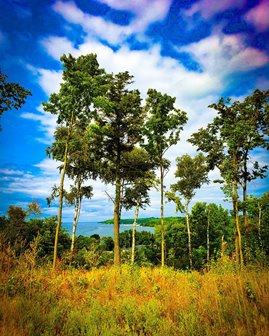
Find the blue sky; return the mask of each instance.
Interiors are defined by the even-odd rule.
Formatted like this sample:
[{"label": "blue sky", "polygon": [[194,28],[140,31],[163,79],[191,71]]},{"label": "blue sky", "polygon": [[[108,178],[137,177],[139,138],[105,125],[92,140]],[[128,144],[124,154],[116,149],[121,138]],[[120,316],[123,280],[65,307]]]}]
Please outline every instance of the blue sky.
[{"label": "blue sky", "polygon": [[[0,18],[0,42],[1,68],[11,81],[18,82],[32,91],[32,95],[20,111],[7,111],[1,118],[2,131],[0,133],[0,213],[4,215],[10,203],[24,207],[28,202],[35,201],[40,203],[44,215],[55,215],[57,210],[57,202],[49,209],[45,201],[53,185],[59,183],[58,163],[47,158],[45,152],[46,147],[52,143],[55,126],[55,117],[42,110],[41,103],[47,100],[50,94],[58,91],[61,79],[61,70],[60,56],[65,53],[70,53],[76,56],[89,53],[96,53],[100,64],[109,72],[118,72],[127,70],[135,76],[135,87],[139,89],[144,99],[148,88],[153,88],[176,97],[176,105],[188,113],[189,120],[181,136],[181,141],[167,152],[167,156],[172,162],[170,170],[166,178],[166,186],[174,182],[175,157],[187,153],[195,155],[195,148],[186,142],[189,136],[199,128],[207,125],[214,117],[214,111],[206,107],[220,98],[230,96],[234,99],[242,99],[256,88],[269,89],[269,0],[225,0],[221,1],[207,0],[194,1],[186,0],[108,0],[54,1],[0,0],[1,9]],[[113,193],[113,187],[103,185],[100,181],[90,182],[94,188],[93,200],[85,201],[81,214],[81,221],[92,221],[111,218],[113,213],[112,205],[105,192]],[[214,202],[230,207],[228,203],[223,203],[223,195],[218,185],[210,183],[197,192],[192,204],[197,201]],[[152,190],[150,207],[145,211],[141,212],[141,216],[159,216],[159,194]],[[268,190],[268,179],[256,181],[249,186],[249,193],[259,195]],[[265,163],[268,162],[268,153],[260,150],[253,153],[253,158]],[[64,220],[71,221],[73,214],[73,209],[64,207]],[[175,215],[175,208],[168,203],[165,215]],[[218,172],[214,171],[209,175],[212,180],[218,176]],[[132,217],[131,213],[123,213],[124,217]],[[70,181],[66,182],[67,189]]]}]

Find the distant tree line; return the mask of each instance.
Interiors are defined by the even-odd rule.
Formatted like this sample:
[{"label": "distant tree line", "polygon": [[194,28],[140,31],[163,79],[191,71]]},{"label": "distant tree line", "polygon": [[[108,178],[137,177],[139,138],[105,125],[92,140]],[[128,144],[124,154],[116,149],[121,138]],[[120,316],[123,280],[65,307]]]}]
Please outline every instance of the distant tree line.
[{"label": "distant tree line", "polygon": [[[192,268],[200,270],[225,257],[234,260],[234,219],[230,212],[221,206],[213,203],[198,202],[192,207],[189,218],[192,246]],[[57,223],[57,217],[45,218],[30,218],[35,215],[39,215],[39,209],[31,205],[27,210],[11,205],[8,210],[7,215],[0,217],[0,246],[3,257],[1,260],[8,260],[3,256],[9,253],[11,258],[18,259],[37,240],[37,264],[41,265],[53,261],[55,235]],[[59,232],[58,249],[58,256],[63,267],[82,267],[88,269],[101,266],[108,266],[114,263],[113,257],[114,241],[112,237],[101,237],[96,234],[89,237],[80,235],[75,237],[72,253],[70,251],[72,240],[66,229],[61,227]],[[248,209],[249,226],[248,235],[242,234],[242,248],[247,262],[268,265],[269,249],[268,243],[269,235],[269,195],[267,191],[261,198],[250,197]],[[186,224],[186,217],[164,219],[165,227],[165,256],[167,265],[176,269],[190,269],[188,238],[188,230]],[[158,266],[161,262],[161,222],[159,218],[154,234],[147,231],[136,232],[136,250],[134,264],[142,266]],[[122,263],[132,264],[133,230],[127,230],[119,233],[119,239],[121,251]],[[240,222],[243,223],[243,214],[240,218]]]}]

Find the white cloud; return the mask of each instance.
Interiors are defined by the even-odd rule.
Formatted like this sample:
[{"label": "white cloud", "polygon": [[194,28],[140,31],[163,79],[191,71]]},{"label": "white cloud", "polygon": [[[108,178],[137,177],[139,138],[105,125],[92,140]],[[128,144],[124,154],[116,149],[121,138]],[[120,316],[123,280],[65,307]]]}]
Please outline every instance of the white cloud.
[{"label": "white cloud", "polygon": [[44,111],[41,105],[40,107],[36,109],[40,112],[38,113],[26,112],[21,114],[21,118],[28,119],[32,121],[40,123],[39,124],[39,128],[42,133],[40,134],[44,135],[42,137],[38,137],[37,140],[43,143],[47,144],[51,144],[53,140],[53,136],[56,128],[56,124],[57,116],[50,113]]},{"label": "white cloud", "polygon": [[[63,37],[53,36],[48,38],[41,41],[42,46],[48,51],[48,53],[56,59],[60,59],[61,56],[69,51],[72,55],[75,51],[73,47],[72,42],[65,37]],[[57,48],[54,47],[57,45]]]},{"label": "white cloud", "polygon": [[[84,13],[82,10],[80,10],[74,2],[66,2],[58,1],[54,4],[53,8],[56,12],[64,17],[64,19],[71,23],[81,25],[84,31],[90,34],[99,38],[107,41],[112,44],[116,44],[122,40],[132,32],[128,27],[120,26],[111,22],[105,21],[103,18]],[[60,42],[63,43],[63,41]]]},{"label": "white cloud", "polygon": [[0,174],[5,175],[23,175],[24,173],[25,172],[17,170],[9,169],[0,169]]},{"label": "white cloud", "polygon": [[[134,1],[121,1],[121,2],[113,0],[99,0],[99,1],[107,4],[112,8],[119,10],[127,10],[135,14],[135,17],[130,24],[125,26],[116,24],[106,20],[101,17],[95,16],[85,13],[72,1],[67,2],[57,1],[53,6],[54,11],[64,17],[69,23],[81,25],[84,31],[90,35],[109,42],[114,45],[124,41],[125,38],[135,33],[143,33],[150,24],[165,18],[169,10],[171,4],[171,0],[156,0],[150,1],[146,0]],[[60,43],[60,48],[66,41],[61,40]]]},{"label": "white cloud", "polygon": [[[36,175],[32,173],[23,172],[23,175],[22,172],[18,178],[18,176],[14,176],[10,179],[10,183],[8,185],[1,188],[1,191],[5,193],[23,193],[32,197],[46,197],[50,195],[52,186],[59,183],[59,174],[55,166],[55,161],[47,159],[45,159],[37,166],[41,168],[41,173]],[[49,160],[50,164],[48,166],[48,160]],[[48,167],[45,169],[46,165]],[[51,171],[54,170],[54,173]]]},{"label": "white cloud", "polygon": [[[62,164],[60,162],[47,158],[46,158],[33,166],[39,169],[39,173],[34,173],[8,169],[1,169],[0,172],[4,179],[5,185],[0,186],[0,193],[5,194],[22,193],[32,199],[38,199],[43,198],[44,200],[51,195],[52,187],[55,185],[59,185],[60,179],[60,175],[58,167]],[[105,192],[106,189],[112,196],[114,188],[111,186],[104,185],[100,180],[92,181],[91,180],[84,183],[93,187],[94,196],[91,200],[84,199],[80,220],[83,221],[89,221],[90,219],[103,219],[110,218],[113,211],[113,205]],[[51,207],[42,208],[42,213],[45,215],[57,215],[58,200],[54,201]],[[63,217],[71,219],[73,215],[74,211],[73,207],[64,206],[63,211]],[[72,182],[66,175],[65,179],[64,188],[68,191]]]},{"label": "white cloud", "polygon": [[219,80],[232,73],[249,71],[258,68],[267,64],[269,60],[268,56],[263,52],[252,47],[247,47],[244,41],[244,36],[239,34],[235,35],[226,35],[218,33],[220,34],[214,34],[197,42],[191,44],[180,49],[182,51],[188,52],[193,57],[197,60],[202,67],[203,71],[204,72],[211,76],[218,76]]},{"label": "white cloud", "polygon": [[[31,72],[37,79],[37,81],[40,86],[47,95],[49,97],[51,93],[59,91],[62,78],[62,71],[52,70],[40,68],[35,67],[27,63],[27,67]],[[58,45],[58,38],[53,41],[55,42],[54,43],[55,49],[57,49]],[[58,54],[54,52],[54,56],[58,59]],[[44,47],[49,48],[49,43]],[[53,53],[52,49],[50,52]]]},{"label": "white cloud", "polygon": [[38,69],[39,76],[38,79],[39,84],[47,95],[49,96],[51,93],[58,92],[60,88],[60,85],[62,77],[62,72],[60,71],[44,69]]},{"label": "white cloud", "polygon": [[34,166],[39,168],[41,172],[42,175],[51,176],[55,176],[55,175],[59,176],[59,165],[60,167],[62,163],[56,160],[48,159],[50,158],[45,158],[39,163],[34,165]]},{"label": "white cloud", "polygon": [[[118,50],[114,51],[109,47],[88,37],[76,50],[73,46],[64,50],[65,53],[72,52],[74,56],[77,56],[90,53],[96,53],[100,64],[103,67],[109,72],[118,72],[128,70],[135,78],[135,86],[139,88],[144,98],[148,88],[153,87],[160,91],[168,93],[175,96],[181,97],[182,100],[191,98],[201,97],[209,94],[216,93],[222,88],[222,84],[216,76],[214,77],[205,72],[201,73],[188,70],[174,59],[161,56],[160,48],[157,44],[148,50],[131,50],[125,45]],[[57,58],[55,54],[50,51],[57,48],[57,37],[51,37],[43,42],[47,52],[53,57]],[[147,71],[141,71],[141,64],[145,70]]]},{"label": "white cloud", "polygon": [[119,0],[98,0],[98,1],[106,4],[112,8],[119,10],[126,10],[133,13],[137,16],[132,23],[132,30],[137,32],[143,30],[148,27],[147,26],[153,22],[159,21],[165,18],[167,15],[172,2],[172,0],[139,0],[135,1],[131,0],[127,0],[123,1]]}]

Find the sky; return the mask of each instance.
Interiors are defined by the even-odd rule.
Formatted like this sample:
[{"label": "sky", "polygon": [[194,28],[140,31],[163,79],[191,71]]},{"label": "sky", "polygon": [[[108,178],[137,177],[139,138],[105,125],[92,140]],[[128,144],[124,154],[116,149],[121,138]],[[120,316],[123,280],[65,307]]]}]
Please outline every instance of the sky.
[{"label": "sky", "polygon": [[[25,208],[29,202],[39,202],[44,216],[57,215],[57,201],[49,208],[45,202],[54,184],[58,185],[60,178],[58,169],[59,163],[46,157],[46,148],[52,143],[56,122],[55,116],[42,111],[42,103],[48,100],[50,94],[59,90],[62,71],[60,59],[61,55],[70,53],[75,56],[95,53],[99,63],[106,71],[116,73],[128,70],[134,77],[134,87],[140,90],[142,98],[146,97],[148,87],[176,97],[176,106],[188,113],[188,122],[181,134],[180,142],[167,152],[167,158],[171,160],[171,166],[165,181],[167,188],[174,182],[175,158],[187,153],[194,157],[196,150],[187,140],[191,134],[210,123],[217,113],[207,105],[218,101],[220,97],[230,97],[235,100],[241,100],[258,88],[262,90],[269,89],[269,0],[78,0],[74,1],[52,0],[0,0],[0,51],[2,72],[8,75],[8,80],[19,83],[33,93],[21,109],[4,112],[0,122],[2,129],[0,133],[0,215],[4,215],[11,204]],[[94,187],[94,197],[83,202],[80,220],[90,222],[113,218],[113,205],[106,193],[113,195],[113,187],[98,181],[88,181]],[[219,175],[217,169],[209,174],[211,182],[198,190],[192,202],[214,202],[230,209],[230,204],[223,201],[224,197],[219,185],[212,182]],[[157,191],[151,190],[151,205],[139,215],[146,217],[159,216],[160,197]],[[269,178],[250,183],[249,193],[259,196],[268,190]],[[251,158],[265,164],[269,161],[268,151],[256,150]],[[63,221],[72,221],[73,207],[64,207]],[[171,203],[165,205],[165,216],[176,216],[175,208]],[[123,212],[123,217],[132,217],[133,211]],[[72,181],[66,180],[66,189]]]}]

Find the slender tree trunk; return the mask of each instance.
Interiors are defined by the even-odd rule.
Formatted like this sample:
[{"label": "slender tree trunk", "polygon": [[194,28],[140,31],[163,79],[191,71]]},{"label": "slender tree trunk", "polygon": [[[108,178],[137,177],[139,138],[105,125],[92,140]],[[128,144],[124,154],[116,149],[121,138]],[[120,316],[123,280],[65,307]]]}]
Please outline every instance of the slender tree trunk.
[{"label": "slender tree trunk", "polygon": [[185,199],[186,218],[187,229],[188,235],[188,243],[189,255],[190,269],[194,268],[193,267],[192,258],[192,252],[191,239],[191,235],[189,219],[189,212],[188,208],[189,204],[189,200],[187,199]]},{"label": "slender tree trunk", "polygon": [[160,171],[160,175],[161,193],[161,203],[160,207],[161,215],[161,266],[164,267],[165,261],[165,239],[164,220],[164,169],[162,164],[161,163]]},{"label": "slender tree trunk", "polygon": [[62,219],[62,215],[64,187],[64,182],[67,165],[67,160],[69,147],[69,143],[72,131],[73,123],[74,119],[74,115],[73,111],[72,111],[70,123],[68,130],[67,140],[66,140],[64,156],[64,164],[61,172],[61,176],[59,190],[59,200],[58,219],[56,229],[54,245],[53,267],[53,270],[55,270],[57,261],[58,244],[59,234]]},{"label": "slender tree trunk", "polygon": [[247,209],[244,207],[246,207],[247,195],[247,185],[246,181],[244,181],[243,188],[243,202],[244,200],[243,215],[244,225],[245,237],[246,253],[246,257],[248,261],[250,257],[249,240],[249,229],[248,224]]},{"label": "slender tree trunk", "polygon": [[116,266],[120,266],[120,255],[119,236],[120,216],[120,198],[121,186],[119,173],[117,170],[116,177],[115,195],[114,208],[114,265]]},{"label": "slender tree trunk", "polygon": [[209,237],[210,229],[210,208],[208,205],[208,211],[207,226],[207,262],[209,265],[210,257],[210,235]]},{"label": "slender tree trunk", "polygon": [[54,244],[54,248],[53,265],[53,270],[55,270],[57,261],[58,244],[59,234],[62,218],[63,198],[64,186],[64,182],[67,164],[68,143],[70,141],[68,140],[67,140],[65,148],[64,159],[64,164],[61,172],[61,176],[59,190],[59,200],[58,217],[56,229]]},{"label": "slender tree trunk", "polygon": [[136,227],[137,221],[139,210],[139,206],[138,201],[135,209],[135,210],[133,226],[132,235],[132,248],[131,261],[131,265],[133,265],[135,260],[135,250],[136,240],[135,242],[136,238]]},{"label": "slender tree trunk", "polygon": [[248,222],[246,205],[247,197],[247,160],[248,152],[246,152],[244,156],[244,172],[243,191],[243,200],[244,204],[243,211],[243,216],[245,235],[246,251],[246,255],[249,260],[250,255],[249,246],[249,231]]},{"label": "slender tree trunk", "polygon": [[234,207],[234,214],[236,229],[236,258],[238,263],[242,266],[243,266],[243,262],[242,243],[240,227],[239,219],[238,206],[238,201],[237,184],[236,180],[234,180],[233,185],[233,197],[234,203],[233,201]]},{"label": "slender tree trunk", "polygon": [[259,244],[262,249],[261,229],[261,224],[262,212],[262,208],[261,204],[258,203],[258,234]]},{"label": "slender tree trunk", "polygon": [[74,219],[73,222],[72,232],[71,241],[71,246],[70,250],[73,255],[74,248],[74,245],[76,232],[78,221],[80,213],[81,207],[81,198],[76,198]]},{"label": "slender tree trunk", "polygon": [[223,234],[221,241],[221,257],[223,257],[225,255],[227,246],[227,242],[224,240],[224,236]]}]

